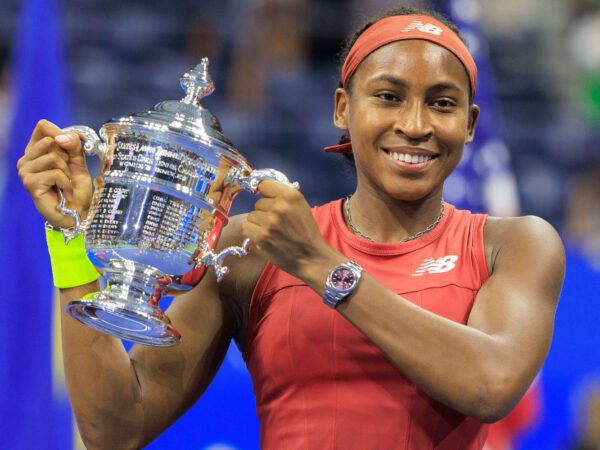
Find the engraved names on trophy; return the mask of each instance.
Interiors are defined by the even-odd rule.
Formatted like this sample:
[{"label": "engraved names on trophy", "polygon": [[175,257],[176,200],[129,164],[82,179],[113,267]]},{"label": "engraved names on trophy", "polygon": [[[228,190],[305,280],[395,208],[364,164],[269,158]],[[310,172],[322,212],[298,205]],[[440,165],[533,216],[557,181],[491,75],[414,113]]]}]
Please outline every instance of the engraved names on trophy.
[{"label": "engraved names on trophy", "polygon": [[95,232],[97,237],[102,240],[111,241],[118,238],[121,232],[121,227],[122,217],[127,207],[129,198],[129,190],[127,186],[111,183],[107,183],[104,187],[103,193],[98,204],[96,213],[94,216],[91,227]]},{"label": "engraved names on trophy", "polygon": [[196,239],[197,227],[196,225],[197,219],[196,215],[198,208],[188,202],[172,197],[170,197],[164,205],[159,228],[155,234],[158,243],[162,246],[167,245],[169,248],[178,246],[184,243],[190,242],[195,243]]},{"label": "engraved names on trophy", "polygon": [[176,148],[160,142],[142,139],[138,136],[126,136],[119,139],[116,144],[111,169],[105,176],[121,176],[127,173],[151,177],[155,181],[160,180],[175,185],[176,189],[188,188],[203,196],[207,194],[211,183],[215,178],[214,170],[197,156],[192,156]]},{"label": "engraved names on trophy", "polygon": [[150,191],[146,197],[146,203],[143,208],[145,213],[141,227],[140,245],[149,248],[160,250],[175,250],[189,242],[195,242],[197,238],[196,224],[197,220],[195,218],[198,208],[189,202],[157,191]]},{"label": "engraved names on trophy", "polygon": [[159,231],[159,227],[161,219],[165,211],[165,207],[168,202],[166,195],[162,195],[158,192],[153,195],[148,204],[146,217],[142,229],[142,233],[148,236],[155,236]]},{"label": "engraved names on trophy", "polygon": [[190,203],[180,199],[158,192],[152,192],[148,199],[146,207],[146,213],[143,224],[142,231],[144,238],[151,242],[151,248],[169,249],[191,240],[195,241],[195,236],[196,230],[194,217],[197,211],[197,207]]},{"label": "engraved names on trophy", "polygon": [[[131,242],[136,242],[141,247],[165,250],[174,250],[183,243],[184,247],[188,242],[195,242],[197,238],[198,207],[189,202],[148,187],[132,184],[126,184],[106,183],[91,225],[94,238],[107,243],[111,243],[126,236]],[[133,209],[131,205],[138,205]]]}]

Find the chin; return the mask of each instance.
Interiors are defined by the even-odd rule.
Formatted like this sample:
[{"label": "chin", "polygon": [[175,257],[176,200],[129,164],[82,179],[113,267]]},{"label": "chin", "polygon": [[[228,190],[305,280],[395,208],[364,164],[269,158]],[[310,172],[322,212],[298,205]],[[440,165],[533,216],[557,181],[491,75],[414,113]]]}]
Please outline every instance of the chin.
[{"label": "chin", "polygon": [[428,196],[428,193],[418,192],[409,192],[403,191],[405,192],[399,192],[391,194],[391,197],[399,201],[414,202],[422,200]]},{"label": "chin", "polygon": [[428,186],[413,186],[415,185],[409,187],[405,186],[394,188],[389,189],[385,189],[389,194],[392,197],[397,200],[406,201],[417,201],[422,200],[434,194],[438,190],[434,187]]}]

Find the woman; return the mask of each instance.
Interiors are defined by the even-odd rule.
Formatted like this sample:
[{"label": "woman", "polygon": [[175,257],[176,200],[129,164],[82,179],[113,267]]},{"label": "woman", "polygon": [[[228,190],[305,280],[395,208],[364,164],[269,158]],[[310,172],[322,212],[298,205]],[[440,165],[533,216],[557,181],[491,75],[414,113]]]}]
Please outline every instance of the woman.
[{"label": "woman", "polygon": [[[167,313],[186,339],[178,347],[166,349],[136,346],[126,355],[119,341],[66,318],[62,323],[67,385],[80,430],[88,447],[139,447],[155,438],[189,408],[206,389],[222,361],[232,337],[239,343],[253,379],[263,448],[483,448],[488,423],[501,419],[518,402],[543,365],[551,340],[554,315],[564,272],[564,254],[558,234],[544,221],[534,217],[502,219],[460,211],[442,201],[443,182],[459,163],[465,143],[472,142],[479,109],[473,102],[476,86],[476,66],[454,29],[429,14],[406,8],[389,12],[358,31],[342,69],[342,85],[335,93],[334,124],[351,136],[351,142],[327,150],[352,152],[356,165],[357,187],[353,196],[311,210],[301,193],[274,181],[263,181],[258,188],[263,195],[250,214],[233,218],[223,232],[219,247],[238,244],[247,236],[257,244],[247,258],[227,260],[232,273],[219,285],[209,273],[195,289],[175,300]],[[57,198],[54,185],[62,189],[82,213],[90,206],[91,185],[78,139],[43,120],[36,128],[18,170],[40,213],[54,226],[71,225],[55,209]],[[83,285],[60,289],[62,305],[99,289],[96,280]]]}]

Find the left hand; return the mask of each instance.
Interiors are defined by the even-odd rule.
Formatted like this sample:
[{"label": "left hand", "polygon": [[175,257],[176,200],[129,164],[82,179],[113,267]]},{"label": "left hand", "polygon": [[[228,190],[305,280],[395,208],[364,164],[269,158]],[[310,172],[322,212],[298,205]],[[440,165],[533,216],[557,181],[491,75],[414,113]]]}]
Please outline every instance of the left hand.
[{"label": "left hand", "polygon": [[264,196],[255,203],[255,210],[249,213],[246,222],[242,224],[242,233],[253,240],[257,249],[262,253],[276,266],[292,275],[302,279],[304,269],[310,267],[313,262],[321,258],[332,250],[324,240],[314,219],[310,207],[301,193],[295,189],[273,180],[263,180],[258,186],[258,191]]}]

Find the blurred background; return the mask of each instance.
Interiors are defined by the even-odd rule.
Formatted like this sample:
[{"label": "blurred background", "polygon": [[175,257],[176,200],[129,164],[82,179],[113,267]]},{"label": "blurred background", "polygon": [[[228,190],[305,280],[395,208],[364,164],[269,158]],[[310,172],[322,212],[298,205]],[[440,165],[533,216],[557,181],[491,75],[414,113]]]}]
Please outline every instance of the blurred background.
[{"label": "blurred background", "polygon": [[[17,178],[15,166],[38,119],[47,118],[62,126],[82,123],[98,130],[108,119],[146,110],[161,100],[183,97],[178,78],[207,55],[217,90],[202,103],[220,119],[224,132],[255,168],[274,167],[298,181],[310,204],[317,205],[353,192],[354,177],[337,156],[323,153],[322,147],[336,144],[340,134],[332,125],[333,95],[339,74],[337,56],[345,36],[365,18],[393,6],[408,5],[439,9],[457,23],[479,66],[476,102],[482,109],[475,142],[467,147],[460,166],[445,185],[445,200],[463,208],[504,216],[532,214],[545,218],[560,231],[568,252],[567,276],[558,310],[554,340],[547,362],[529,393],[515,411],[492,429],[488,449],[600,449],[600,341],[598,304],[600,288],[600,0],[447,0],[399,2],[384,0],[218,0],[163,2],[144,0],[1,0],[0,11],[0,250],[5,300],[0,312],[0,387],[0,449],[80,448],[65,391],[51,280],[41,221]],[[233,345],[214,383],[196,406],[148,448],[231,449],[258,449],[258,425],[251,384],[239,351]],[[234,203],[232,213],[249,211],[255,198],[242,193]],[[98,172],[98,160],[89,158],[90,170]]]}]

